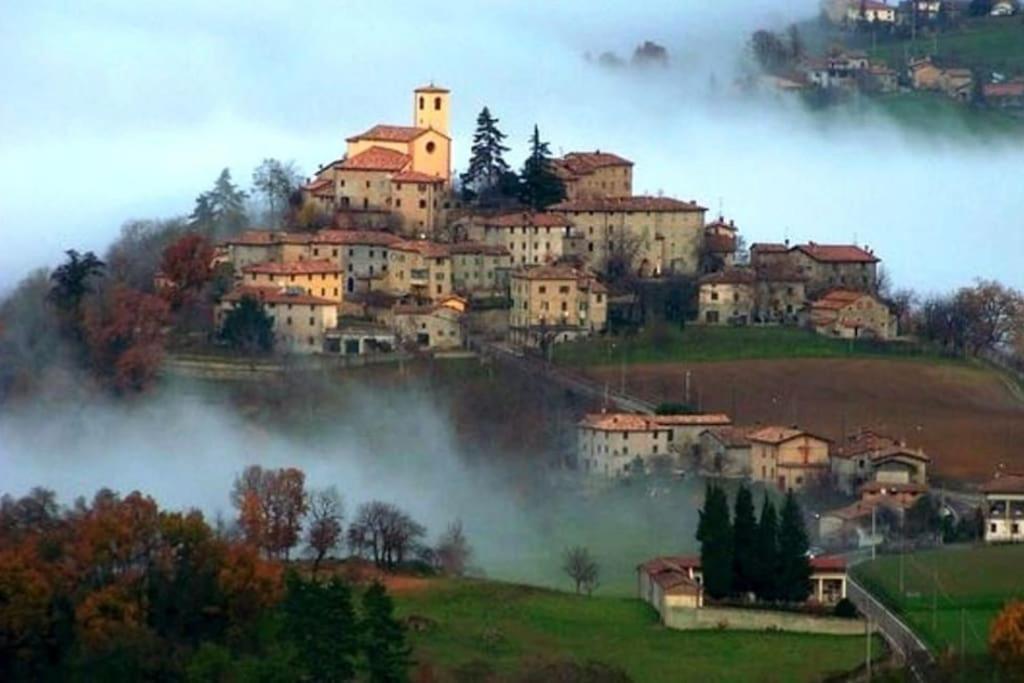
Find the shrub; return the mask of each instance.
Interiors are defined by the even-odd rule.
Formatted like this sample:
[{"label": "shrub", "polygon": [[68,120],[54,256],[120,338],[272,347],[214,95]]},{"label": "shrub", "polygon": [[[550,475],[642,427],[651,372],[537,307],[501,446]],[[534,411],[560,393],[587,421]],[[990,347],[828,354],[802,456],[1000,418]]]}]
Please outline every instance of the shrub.
[{"label": "shrub", "polygon": [[847,598],[842,598],[836,605],[834,609],[834,613],[836,617],[851,619],[858,617],[858,611],[855,605]]}]

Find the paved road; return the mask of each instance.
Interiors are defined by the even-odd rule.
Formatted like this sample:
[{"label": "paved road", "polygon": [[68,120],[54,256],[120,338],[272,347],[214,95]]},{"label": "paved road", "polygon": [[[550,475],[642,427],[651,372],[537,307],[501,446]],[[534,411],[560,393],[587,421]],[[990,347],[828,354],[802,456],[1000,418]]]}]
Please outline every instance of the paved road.
[{"label": "paved road", "polygon": [[553,382],[569,390],[599,401],[606,400],[611,404],[624,411],[647,414],[653,414],[656,405],[637,397],[611,390],[607,385],[551,364],[536,356],[526,355],[504,344],[487,342],[475,342],[473,346],[478,348],[480,352],[521,371],[547,381]]},{"label": "paved road", "polygon": [[927,673],[934,659],[929,649],[919,637],[896,615],[887,608],[852,578],[848,576],[847,587],[847,596],[877,627],[894,652],[906,663],[917,681],[924,683],[928,680]]}]

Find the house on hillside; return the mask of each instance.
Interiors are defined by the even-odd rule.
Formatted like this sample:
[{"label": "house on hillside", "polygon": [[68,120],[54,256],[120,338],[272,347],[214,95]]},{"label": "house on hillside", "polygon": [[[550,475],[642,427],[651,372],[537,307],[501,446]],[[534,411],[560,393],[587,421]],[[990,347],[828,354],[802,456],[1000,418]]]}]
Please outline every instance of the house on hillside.
[{"label": "house on hillside", "polygon": [[906,442],[866,429],[849,436],[832,450],[832,473],[837,489],[851,494],[862,484],[872,481],[895,484],[913,484],[926,485],[928,481],[928,468],[931,458],[921,449],[908,448]]},{"label": "house on hillside", "polygon": [[312,295],[300,287],[287,287],[281,283],[276,285],[242,285],[223,296],[215,311],[215,321],[218,329],[222,328],[230,311],[236,307],[246,298],[254,299],[261,304],[265,313],[271,320],[276,350],[307,354],[324,352],[327,332],[337,327],[337,301]]},{"label": "house on hillside", "polygon": [[909,61],[908,66],[909,75],[912,86],[915,90],[939,90],[942,71],[938,66],[933,63],[930,57],[924,57],[920,58],[914,58]]},{"label": "house on hillside", "polygon": [[736,267],[705,275],[699,281],[698,308],[698,319],[701,323],[710,325],[731,324],[748,324],[753,316],[755,300],[755,274],[750,268]]},{"label": "house on hillside", "polygon": [[627,413],[594,413],[585,415],[578,424],[578,442],[577,461],[583,472],[608,477],[620,477],[649,470],[656,460],[663,460],[670,465],[678,466],[681,459],[698,455],[700,435],[710,427],[730,426],[732,420],[725,414],[665,415],[642,415]]},{"label": "house on hillside", "polygon": [[451,254],[451,245],[424,240],[403,240],[389,245],[389,258],[385,287],[388,292],[395,295],[410,295],[420,301],[438,301],[453,294],[453,268]]},{"label": "house on hillside", "polygon": [[564,213],[548,212],[517,211],[495,215],[474,217],[467,227],[467,235],[470,240],[497,247],[506,248],[514,265],[520,266],[553,264],[567,257],[580,256],[583,250],[583,239],[574,229],[574,223]]},{"label": "house on hillside", "polygon": [[970,69],[962,68],[951,68],[943,70],[939,77],[938,85],[941,91],[951,98],[962,102],[966,102],[970,100],[974,86],[974,75]]},{"label": "house on hillside", "polygon": [[735,426],[734,425],[705,428],[700,435],[700,470],[715,476],[734,478],[751,478],[751,442],[748,437],[751,432],[760,428],[755,426]]},{"label": "house on hillside", "polygon": [[600,197],[628,197],[633,195],[632,182],[633,162],[614,154],[599,150],[592,152],[571,152],[559,158],[552,159],[551,163],[552,167],[563,183],[568,201],[574,201],[578,199]]},{"label": "house on hillside", "polygon": [[242,268],[242,284],[249,287],[278,288],[287,288],[291,290],[300,290],[312,296],[330,300],[336,304],[340,303],[342,299],[340,280],[340,269],[337,264],[327,259],[311,259],[283,262],[271,261],[249,265]]},{"label": "house on hillside", "polygon": [[403,342],[413,345],[420,349],[434,351],[462,349],[464,344],[465,313],[454,306],[441,303],[426,303],[424,304],[399,304],[394,306],[388,319],[389,325]]},{"label": "house on hillside", "polygon": [[496,297],[507,298],[510,274],[513,268],[512,256],[504,245],[488,244],[477,242],[459,242],[449,245],[452,262],[453,289],[471,297],[482,297],[487,298]]},{"label": "house on hillside", "polygon": [[562,342],[604,331],[607,324],[607,290],[593,274],[566,265],[556,266],[541,266],[516,270],[510,276],[511,307],[509,313],[510,341],[514,344],[545,349],[549,344]]},{"label": "house on hillside", "polygon": [[819,334],[831,337],[846,339],[866,338],[888,340],[897,336],[897,321],[889,306],[872,294],[866,292],[837,289],[829,292],[811,304],[810,323],[813,329]]},{"label": "house on hillside", "polygon": [[830,440],[795,427],[765,426],[751,432],[746,437],[751,443],[751,475],[753,480],[776,486],[781,492],[798,491],[827,480],[830,469]]},{"label": "house on hillside", "polygon": [[791,324],[802,324],[807,300],[806,285],[808,278],[797,267],[785,262],[774,263],[770,262],[755,268],[756,277],[755,288],[755,318],[756,322]]},{"label": "house on hillside", "polygon": [[1024,111],[1024,79],[998,83],[990,83],[982,85],[982,94],[986,104],[996,108],[1013,111]]},{"label": "house on hillside", "polygon": [[845,22],[849,25],[855,25],[861,23],[873,24],[894,25],[897,19],[897,7],[875,0],[852,0],[847,3],[845,11]]},{"label": "house on hillside", "polygon": [[716,220],[706,225],[704,231],[704,248],[702,268],[702,272],[709,273],[734,267],[736,263],[736,255],[738,247],[738,229],[732,220],[726,222],[723,216],[719,216]]},{"label": "house on hillside", "polygon": [[1009,543],[1024,542],[1024,473],[1002,473],[1002,474],[983,485],[980,490],[985,497],[985,542],[990,543]]}]

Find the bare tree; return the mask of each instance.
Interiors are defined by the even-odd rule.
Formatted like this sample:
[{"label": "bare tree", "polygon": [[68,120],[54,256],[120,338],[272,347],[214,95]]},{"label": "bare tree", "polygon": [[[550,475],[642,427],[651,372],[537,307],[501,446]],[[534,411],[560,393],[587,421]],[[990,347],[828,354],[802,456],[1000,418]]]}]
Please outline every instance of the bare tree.
[{"label": "bare tree", "polygon": [[456,576],[462,576],[465,572],[468,561],[473,552],[464,534],[461,520],[457,520],[450,524],[440,539],[435,552],[437,564],[445,574]]},{"label": "bare tree", "polygon": [[342,539],[343,523],[343,501],[336,488],[332,486],[327,488],[314,491],[309,495],[308,512],[309,521],[307,529],[306,540],[310,552],[313,556],[312,574],[316,576],[321,563],[326,556],[339,545]]},{"label": "bare tree", "polygon": [[408,514],[391,504],[378,501],[371,501],[360,506],[348,532],[347,539],[350,550],[355,554],[362,557],[369,556],[379,568],[392,569],[406,560],[412,553],[426,532],[426,528],[414,521]]},{"label": "bare tree", "polygon": [[574,581],[576,593],[581,594],[584,590],[589,596],[598,585],[599,571],[599,566],[587,548],[582,546],[577,546],[564,550],[562,570]]}]

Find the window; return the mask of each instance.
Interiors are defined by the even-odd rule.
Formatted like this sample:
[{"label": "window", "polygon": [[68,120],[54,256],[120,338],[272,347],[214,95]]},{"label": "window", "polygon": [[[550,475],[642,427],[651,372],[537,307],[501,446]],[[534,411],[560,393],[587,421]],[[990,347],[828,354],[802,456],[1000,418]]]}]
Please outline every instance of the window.
[{"label": "window", "polygon": [[314,326],[315,324],[315,319],[314,317],[310,317],[309,320],[309,324],[310,326]]},{"label": "window", "polygon": [[401,206],[401,199],[399,198],[395,200],[395,206],[396,208],[400,208]]},{"label": "window", "polygon": [[313,346],[314,344],[314,338],[312,337],[308,337],[308,345]]},{"label": "window", "polygon": [[426,207],[426,200],[420,198],[419,203],[419,208],[421,209],[425,209]]},{"label": "window", "polygon": [[429,154],[433,154],[436,148],[436,144],[432,141],[428,141],[425,146],[425,151]]},{"label": "window", "polygon": [[989,528],[990,533],[995,533],[996,531],[996,523],[990,523]]},{"label": "window", "polygon": [[435,111],[440,111],[441,109],[441,97],[435,97],[434,102],[434,107]]},{"label": "window", "polygon": [[371,181],[367,180],[365,184],[366,184],[366,188],[369,189],[371,186]]},{"label": "window", "polygon": [[422,96],[420,96],[419,101],[419,109],[422,110],[425,108],[425,98]]},{"label": "window", "polygon": [[569,286],[560,286],[559,289],[559,293],[564,294],[568,294],[570,290]]},{"label": "window", "polygon": [[538,292],[541,294],[545,294],[546,292],[546,286],[542,285],[540,287],[539,285]]},{"label": "window", "polygon": [[719,295],[717,291],[713,291],[710,293],[710,297],[712,301],[716,301],[719,299]]},{"label": "window", "polygon": [[286,318],[286,324],[290,326],[292,323],[292,319],[290,316]]}]

